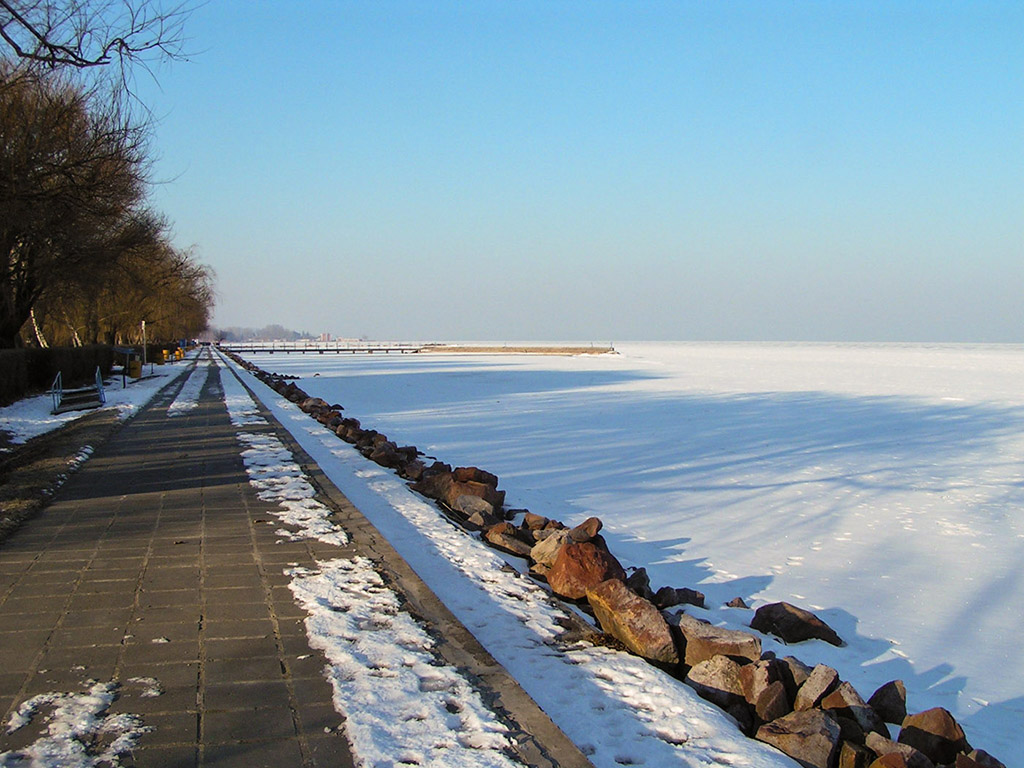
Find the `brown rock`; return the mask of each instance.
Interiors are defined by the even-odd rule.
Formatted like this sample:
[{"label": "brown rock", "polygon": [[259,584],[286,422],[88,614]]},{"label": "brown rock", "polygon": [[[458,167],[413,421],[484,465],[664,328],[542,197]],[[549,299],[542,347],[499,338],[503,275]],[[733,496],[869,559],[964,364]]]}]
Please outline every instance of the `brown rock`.
[{"label": "brown rock", "polygon": [[677,598],[680,603],[688,604],[703,608],[705,607],[705,596],[703,592],[686,587],[676,589]]},{"label": "brown rock", "polygon": [[819,709],[792,713],[762,726],[758,729],[755,738],[771,745],[793,758],[806,768],[832,768],[839,749],[840,730],[838,725]]},{"label": "brown rock", "polygon": [[495,514],[494,507],[486,500],[477,496],[463,495],[456,498],[453,504],[451,505],[452,509],[469,517],[479,514],[487,521],[488,526],[501,521],[499,516]]},{"label": "brown rock", "polygon": [[453,473],[444,491],[443,499],[452,507],[459,496],[467,495],[477,496],[490,503],[496,512],[501,510],[504,504],[505,492],[497,490],[494,486],[476,481],[456,481]]},{"label": "brown rock", "polygon": [[572,541],[576,543],[580,543],[590,541],[597,536],[603,526],[602,521],[596,517],[590,517],[582,523],[573,528],[569,532],[569,536]]},{"label": "brown rock", "polygon": [[489,543],[497,548],[521,557],[528,558],[532,547],[519,539],[517,533],[519,529],[507,522],[500,522],[487,529],[484,534],[484,539]]},{"label": "brown rock", "polygon": [[404,463],[404,457],[398,453],[396,445],[390,441],[385,441],[373,449],[368,458],[378,464],[390,468],[396,468]]},{"label": "brown rock", "polygon": [[[934,764],[928,757],[912,746],[895,742],[875,732],[869,732],[866,736],[866,746],[882,759],[891,755],[900,755],[906,768],[934,768]],[[892,760],[896,758],[888,758]]]},{"label": "brown rock", "polygon": [[663,586],[657,590],[652,599],[655,605],[661,609],[672,607],[680,604],[676,589],[669,586]]},{"label": "brown rock", "polygon": [[524,524],[526,528],[532,531],[542,530],[549,522],[548,518],[529,512],[524,513]]},{"label": "brown rock", "polygon": [[727,608],[728,607],[745,609],[749,609],[749,607],[741,597],[736,597],[726,603]]},{"label": "brown rock", "polygon": [[[646,600],[650,601],[654,598],[650,585],[650,581],[646,569],[642,568],[635,568],[626,580],[626,586],[638,595]],[[570,540],[572,537],[572,533],[570,530],[569,534]]]},{"label": "brown rock", "polygon": [[400,474],[407,479],[414,482],[418,481],[422,476],[425,469],[423,462],[418,459],[413,459],[405,464],[400,470]]},{"label": "brown rock", "polygon": [[705,595],[701,592],[687,587],[677,588],[666,586],[659,589],[654,595],[653,602],[660,608],[666,608],[682,604],[688,604],[703,608],[705,607]]},{"label": "brown rock", "polygon": [[476,467],[458,467],[452,470],[453,478],[456,482],[476,482],[496,488],[498,484],[498,480],[497,476]]},{"label": "brown rock", "polygon": [[[965,757],[983,768],[1007,768],[1004,764],[994,757],[983,750],[974,749]],[[960,768],[959,760],[961,756],[958,754],[958,758],[957,768]]]},{"label": "brown rock", "polygon": [[755,613],[750,625],[753,629],[777,636],[786,643],[799,642],[810,639],[820,639],[837,646],[843,646],[843,640],[824,622],[812,613],[785,602],[779,602],[760,607]]},{"label": "brown rock", "polygon": [[[469,515],[464,523],[472,530],[484,530],[502,521],[488,511],[478,510]],[[464,497],[467,498],[477,498],[475,497]]]},{"label": "brown rock", "polygon": [[795,700],[798,689],[799,689],[811,674],[812,668],[793,656],[786,656],[779,660],[782,665],[780,668],[781,675],[791,702]]},{"label": "brown rock", "polygon": [[745,699],[753,706],[757,699],[772,683],[781,681],[778,661],[769,659],[762,659],[741,667],[740,676]]},{"label": "brown rock", "polygon": [[901,680],[894,680],[884,684],[875,691],[867,702],[885,722],[900,724],[906,717],[906,690],[904,684]]},{"label": "brown rock", "polygon": [[969,753],[971,748],[962,729],[950,713],[943,708],[937,707],[909,716],[904,719],[898,739],[900,743],[910,745],[923,753],[936,764],[946,764],[954,762],[957,753]]},{"label": "brown rock", "polygon": [[752,703],[752,707],[758,725],[774,721],[788,714],[792,711],[786,692],[784,684],[780,681],[774,681],[763,690]]},{"label": "brown rock", "polygon": [[685,655],[684,662],[691,667],[717,655],[723,655],[757,662],[761,654],[761,642],[756,636],[740,631],[716,627],[683,613],[670,617],[670,624],[678,628],[684,640]]},{"label": "brown rock", "polygon": [[740,675],[740,665],[731,658],[722,655],[718,655],[692,666],[683,681],[689,685],[703,698],[724,709],[745,703]]},{"label": "brown rock", "polygon": [[823,698],[833,691],[839,684],[839,676],[835,669],[822,664],[815,666],[805,682],[800,686],[794,701],[794,710],[799,711],[807,710],[817,706]]},{"label": "brown rock", "polygon": [[587,590],[608,579],[625,580],[626,575],[622,567],[612,554],[592,542],[570,543],[560,548],[547,576],[549,585],[556,594],[571,599],[580,599],[586,596]]},{"label": "brown rock", "polygon": [[678,664],[679,657],[667,623],[654,605],[631,590],[619,579],[609,579],[587,590],[586,597],[603,630],[620,641],[635,654],[658,663],[672,665]]},{"label": "brown rock", "polygon": [[566,545],[568,538],[567,532],[563,530],[551,530],[551,535],[535,544],[531,550],[530,556],[532,560],[549,568],[553,565],[562,547]]},{"label": "brown rock", "polygon": [[832,712],[837,716],[852,719],[864,732],[873,731],[879,733],[887,738],[891,736],[887,727],[875,710],[868,705],[850,683],[843,681],[830,693],[821,700],[819,705],[824,711]]},{"label": "brown rock", "polygon": [[867,768],[876,758],[875,753],[864,746],[847,741],[843,741],[841,745],[837,766],[837,768]]}]

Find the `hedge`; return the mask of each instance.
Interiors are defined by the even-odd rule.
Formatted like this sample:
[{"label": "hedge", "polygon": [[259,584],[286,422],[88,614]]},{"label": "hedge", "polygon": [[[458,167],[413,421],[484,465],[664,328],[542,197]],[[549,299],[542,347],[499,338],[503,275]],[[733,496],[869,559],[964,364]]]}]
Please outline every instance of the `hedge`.
[{"label": "hedge", "polygon": [[0,350],[0,405],[6,405],[27,395],[47,391],[51,386],[58,371],[62,373],[62,382],[65,387],[80,386],[92,382],[97,365],[104,376],[109,375],[114,361],[114,350],[108,345],[95,345],[83,347],[69,347],[42,349],[33,348]]}]

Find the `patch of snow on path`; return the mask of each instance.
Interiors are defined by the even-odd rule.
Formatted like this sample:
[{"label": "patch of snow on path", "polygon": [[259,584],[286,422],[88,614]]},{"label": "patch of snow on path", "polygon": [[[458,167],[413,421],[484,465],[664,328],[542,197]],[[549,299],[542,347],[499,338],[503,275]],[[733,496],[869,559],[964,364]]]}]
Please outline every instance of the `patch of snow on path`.
[{"label": "patch of snow on path", "polygon": [[170,418],[184,415],[197,407],[200,394],[207,381],[211,368],[216,365],[210,357],[210,352],[206,350],[182,387],[175,399],[167,409],[167,414]]},{"label": "patch of snow on path", "polygon": [[506,727],[484,708],[478,695],[454,668],[437,664],[431,637],[401,608],[397,597],[383,582],[369,560],[360,557],[318,563],[319,572],[294,568],[291,588],[298,601],[310,614],[306,621],[311,647],[324,651],[331,665],[327,676],[334,687],[335,709],[347,715],[346,730],[358,753],[367,765],[473,766],[509,768],[517,764],[504,755],[509,746]]},{"label": "patch of snow on path", "polygon": [[396,476],[378,467],[253,377],[246,381],[336,485],[365,514],[442,601],[598,768],[616,768],[624,764],[659,766],[793,766],[793,762],[770,747],[743,737],[729,716],[700,699],[691,689],[632,655],[583,644],[563,649],[558,641],[566,610],[552,600],[545,589],[524,577],[492,549],[448,523],[436,507],[417,496]]},{"label": "patch of snow on path", "polygon": [[40,713],[48,710],[46,734],[24,749],[0,753],[0,768],[90,768],[101,765],[120,766],[119,756],[130,752],[141,735],[151,729],[142,725],[139,716],[128,714],[105,715],[114,698],[118,687],[117,682],[93,683],[86,693],[53,692],[37,695],[23,703],[11,716],[7,729],[8,735],[28,725]]}]

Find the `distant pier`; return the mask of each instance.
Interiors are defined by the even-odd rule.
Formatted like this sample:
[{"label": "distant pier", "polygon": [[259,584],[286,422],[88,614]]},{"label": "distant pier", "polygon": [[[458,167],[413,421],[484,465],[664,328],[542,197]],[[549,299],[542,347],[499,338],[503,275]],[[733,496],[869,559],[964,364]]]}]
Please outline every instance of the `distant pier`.
[{"label": "distant pier", "polygon": [[368,354],[383,353],[412,354],[421,352],[424,345],[411,343],[362,342],[340,341],[300,341],[294,342],[277,341],[273,342],[221,342],[217,346],[222,349],[238,353],[282,353],[286,354],[297,353],[303,354],[312,353],[322,354],[333,353]]},{"label": "distant pier", "polygon": [[301,354],[415,354],[419,353],[450,354],[527,354],[560,355],[603,354],[616,352],[611,345],[585,346],[530,344],[500,345],[466,345],[438,343],[337,341],[311,341],[279,342],[221,342],[217,344],[219,348],[236,353]]}]

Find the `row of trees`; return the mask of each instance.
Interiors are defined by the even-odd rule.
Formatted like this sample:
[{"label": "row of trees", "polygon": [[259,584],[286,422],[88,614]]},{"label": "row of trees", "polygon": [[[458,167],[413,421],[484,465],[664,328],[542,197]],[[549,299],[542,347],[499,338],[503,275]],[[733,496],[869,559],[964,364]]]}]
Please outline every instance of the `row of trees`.
[{"label": "row of trees", "polygon": [[[174,339],[195,335],[207,327],[214,299],[211,271],[171,243],[168,223],[148,205],[149,127],[135,116],[125,74],[127,65],[146,50],[164,53],[172,40],[133,35],[148,26],[149,34],[161,35],[170,27],[156,24],[163,17],[148,3],[139,4],[120,28],[114,26],[129,3],[91,3],[80,0],[25,0],[21,4],[0,0],[0,39],[8,44],[7,56],[0,56],[0,346],[134,342],[145,319],[150,338]],[[115,62],[119,75],[113,80],[81,76],[83,71]]]}]

